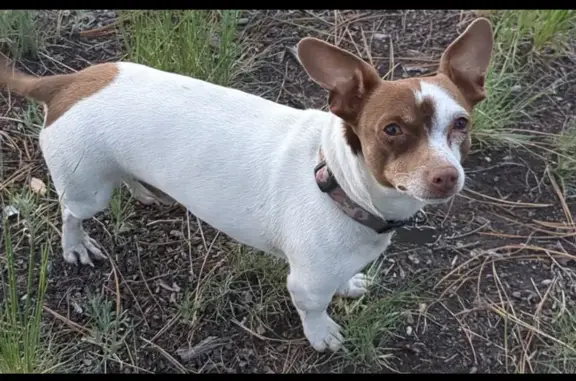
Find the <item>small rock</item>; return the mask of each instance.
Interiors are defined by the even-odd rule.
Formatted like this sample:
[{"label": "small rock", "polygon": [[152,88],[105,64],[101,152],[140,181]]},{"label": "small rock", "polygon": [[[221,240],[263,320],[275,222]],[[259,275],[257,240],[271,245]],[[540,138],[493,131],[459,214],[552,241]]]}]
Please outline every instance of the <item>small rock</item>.
[{"label": "small rock", "polygon": [[74,301],[72,302],[72,306],[74,310],[77,314],[83,314],[83,310],[81,306],[79,304]]},{"label": "small rock", "polygon": [[84,365],[89,366],[93,365],[92,364],[92,360],[88,359],[84,359],[83,361]]},{"label": "small rock", "polygon": [[482,251],[478,249],[474,249],[470,250],[469,254],[471,257],[475,257],[482,253]]},{"label": "small rock", "polygon": [[425,312],[427,305],[424,303],[420,303],[419,306],[418,310],[420,314],[423,314]]},{"label": "small rock", "polygon": [[408,67],[404,67],[404,69],[407,73],[412,74],[423,74],[429,72],[429,70],[430,69],[416,66],[410,66]]},{"label": "small rock", "polygon": [[511,87],[511,92],[513,93],[517,93],[521,91],[522,90],[522,86],[520,85],[515,85]]},{"label": "small rock", "polygon": [[491,162],[491,158],[487,156],[488,157],[483,158],[486,159],[484,160],[490,163]]},{"label": "small rock", "polygon": [[249,22],[249,18],[240,18],[237,20],[237,24],[242,26],[247,24]]},{"label": "small rock", "polygon": [[384,40],[390,38],[390,35],[388,34],[376,33],[372,36],[376,39],[379,40]]},{"label": "small rock", "polygon": [[471,371],[468,373],[473,374],[477,373],[478,370],[477,367],[473,366],[470,370]]},{"label": "small rock", "polygon": [[266,331],[266,329],[261,325],[259,325],[256,330],[256,332],[260,335],[264,335],[264,334]]},{"label": "small rock", "polygon": [[519,299],[521,299],[522,295],[521,297],[521,292],[519,291],[514,291],[512,294],[513,297]]},{"label": "small rock", "polygon": [[183,233],[180,231],[176,230],[172,230],[168,233],[172,236],[181,238],[182,236],[183,238]]},{"label": "small rock", "polygon": [[491,221],[486,218],[481,216],[476,216],[475,219],[478,223],[483,224],[489,223]]},{"label": "small rock", "polygon": [[541,281],[541,284],[545,286],[547,286],[551,284],[552,282],[552,280],[550,279],[545,279]]},{"label": "small rock", "polygon": [[407,326],[406,330],[406,334],[409,336],[411,336],[413,332],[413,330],[411,326]]},{"label": "small rock", "polygon": [[12,205],[8,205],[3,209],[3,213],[6,217],[10,217],[16,215],[20,214],[19,213],[18,209],[14,206]]}]

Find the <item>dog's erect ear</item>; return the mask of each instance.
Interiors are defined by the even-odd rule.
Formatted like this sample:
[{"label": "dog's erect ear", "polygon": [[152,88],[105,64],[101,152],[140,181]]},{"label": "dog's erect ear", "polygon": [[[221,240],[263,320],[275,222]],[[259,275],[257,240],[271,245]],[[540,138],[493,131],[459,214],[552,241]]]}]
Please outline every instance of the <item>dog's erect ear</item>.
[{"label": "dog's erect ear", "polygon": [[442,56],[438,72],[448,76],[460,89],[472,106],[487,97],[484,85],[491,58],[493,45],[493,35],[491,23],[485,18],[478,18],[469,25],[466,29],[445,51]]},{"label": "dog's erect ear", "polygon": [[352,124],[356,122],[362,103],[371,91],[382,81],[375,69],[358,57],[324,41],[309,37],[301,40],[297,47],[298,58],[311,79],[330,92],[329,102],[331,112]]}]

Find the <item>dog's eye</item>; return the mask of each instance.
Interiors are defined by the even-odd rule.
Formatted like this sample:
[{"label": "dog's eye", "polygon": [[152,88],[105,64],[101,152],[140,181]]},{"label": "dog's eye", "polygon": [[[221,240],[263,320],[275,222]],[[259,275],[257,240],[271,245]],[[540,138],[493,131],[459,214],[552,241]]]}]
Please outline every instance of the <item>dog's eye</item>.
[{"label": "dog's eye", "polygon": [[459,118],[454,121],[454,129],[463,131],[464,130],[466,129],[468,125],[468,121],[466,118],[462,117]]},{"label": "dog's eye", "polygon": [[387,135],[392,136],[396,136],[402,134],[402,131],[400,127],[396,124],[388,124],[384,129],[384,131]]}]

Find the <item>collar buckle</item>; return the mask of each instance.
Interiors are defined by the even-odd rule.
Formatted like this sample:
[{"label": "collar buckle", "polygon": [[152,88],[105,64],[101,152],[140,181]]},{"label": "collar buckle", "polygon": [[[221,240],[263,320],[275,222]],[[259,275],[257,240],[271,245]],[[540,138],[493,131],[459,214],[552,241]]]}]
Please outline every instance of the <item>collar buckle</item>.
[{"label": "collar buckle", "polygon": [[402,227],[406,225],[406,221],[397,221],[387,220],[385,224],[381,228],[376,230],[377,234],[382,234],[387,233],[393,230],[395,230]]}]

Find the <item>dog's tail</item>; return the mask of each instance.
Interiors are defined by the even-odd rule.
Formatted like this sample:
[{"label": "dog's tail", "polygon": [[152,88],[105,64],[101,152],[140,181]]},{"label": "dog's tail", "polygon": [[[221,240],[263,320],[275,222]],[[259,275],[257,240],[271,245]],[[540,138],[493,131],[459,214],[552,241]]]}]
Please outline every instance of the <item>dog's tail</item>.
[{"label": "dog's tail", "polygon": [[59,76],[36,77],[19,71],[15,69],[10,61],[1,55],[0,56],[0,86],[6,85],[12,90],[22,95],[44,103],[49,103],[52,98],[59,89],[58,85],[60,81],[54,80]]}]

